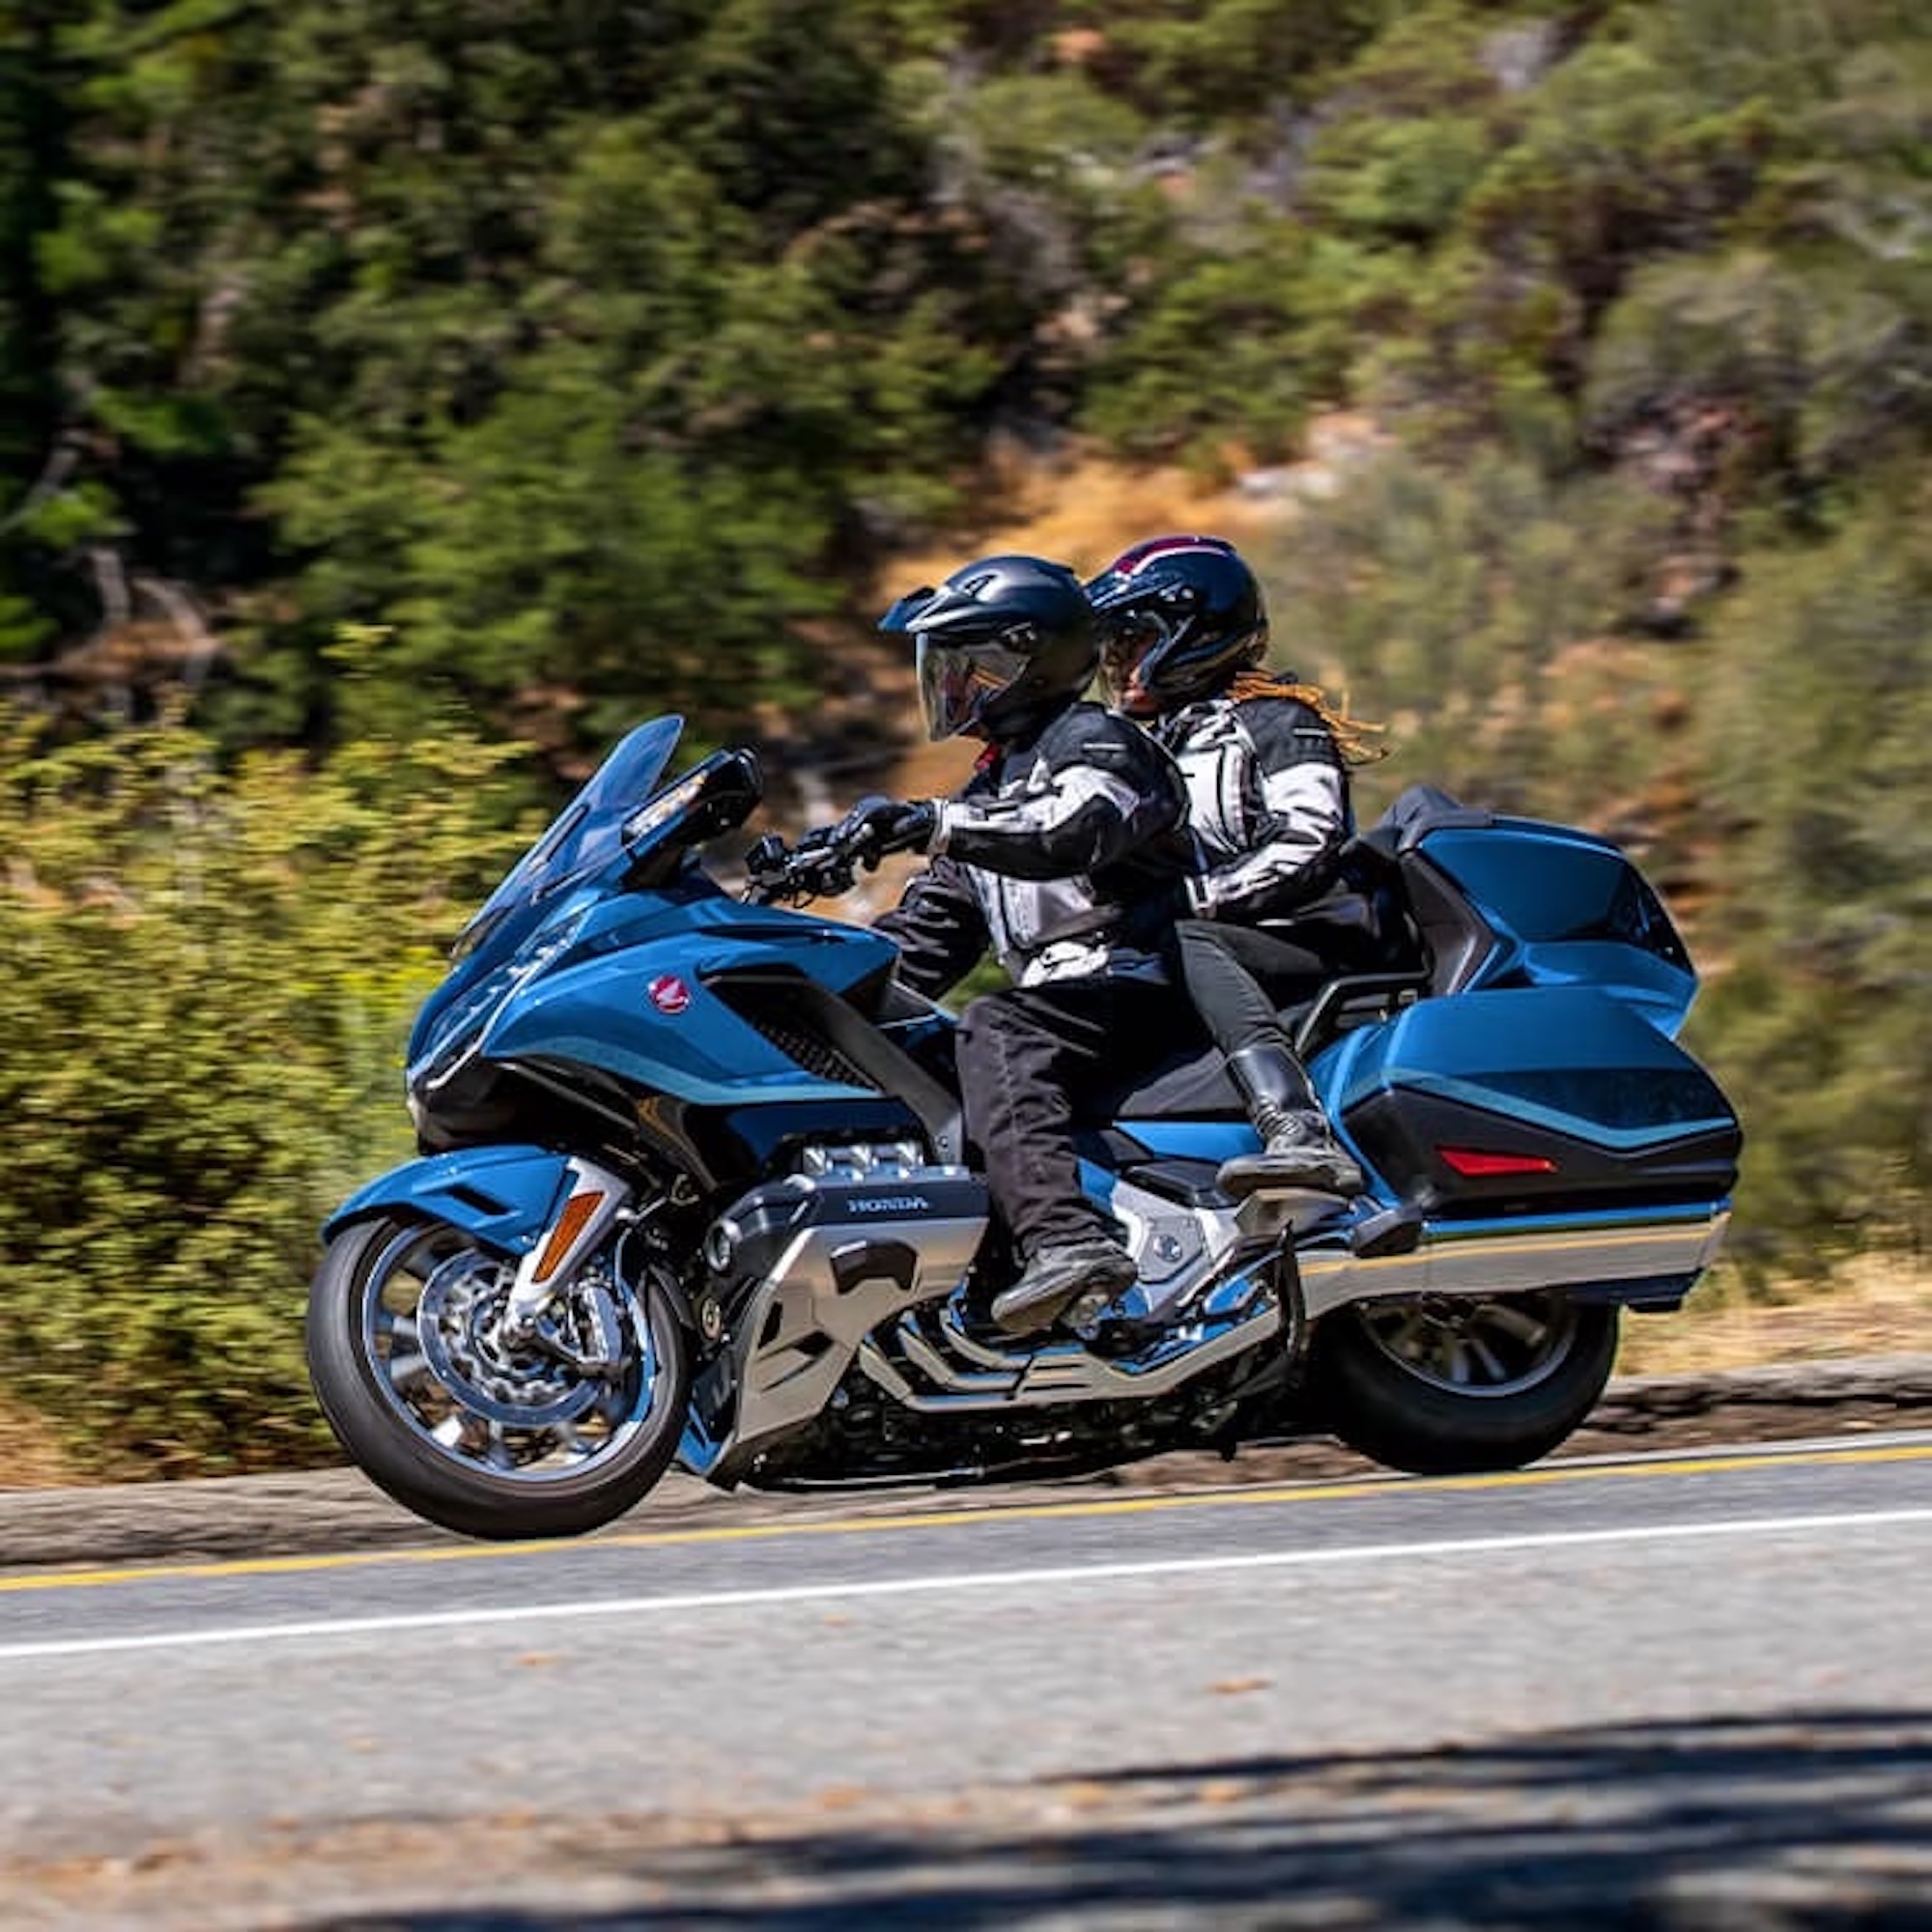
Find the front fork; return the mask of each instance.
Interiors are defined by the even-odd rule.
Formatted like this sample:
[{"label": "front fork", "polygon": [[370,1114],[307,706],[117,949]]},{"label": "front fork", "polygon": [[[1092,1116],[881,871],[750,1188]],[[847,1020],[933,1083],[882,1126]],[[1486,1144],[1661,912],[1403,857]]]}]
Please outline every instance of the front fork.
[{"label": "front fork", "polygon": [[501,1321],[507,1340],[532,1342],[582,1368],[607,1366],[621,1347],[617,1319],[607,1291],[594,1291],[586,1307],[598,1338],[589,1354],[567,1347],[545,1318],[558,1298],[567,1293],[582,1264],[602,1248],[609,1234],[630,1207],[633,1189],[620,1176],[579,1154],[567,1159],[556,1209],[520,1263]]}]

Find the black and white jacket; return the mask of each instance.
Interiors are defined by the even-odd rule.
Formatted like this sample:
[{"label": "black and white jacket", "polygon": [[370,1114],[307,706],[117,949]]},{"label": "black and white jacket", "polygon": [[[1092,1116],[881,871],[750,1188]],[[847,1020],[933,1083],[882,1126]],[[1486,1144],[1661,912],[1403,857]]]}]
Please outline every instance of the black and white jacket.
[{"label": "black and white jacket", "polygon": [[930,865],[910,882],[897,907],[876,923],[901,947],[900,978],[917,990],[937,997],[952,987],[990,949],[1016,984],[1028,987],[1100,974],[1158,980],[1164,978],[1158,951],[1128,930],[1132,908],[1170,889],[1192,863],[1184,826],[1188,796],[1180,773],[1160,746],[1128,721],[1094,703],[1079,701],[1054,715],[1031,737],[1006,748],[991,748],[962,791],[940,804]]},{"label": "black and white jacket", "polygon": [[1252,924],[1302,915],[1337,890],[1340,855],[1354,829],[1347,770],[1332,734],[1318,713],[1293,697],[1263,696],[1238,700],[1222,696],[1185,706],[1160,721],[1156,735],[1178,762],[1187,784],[1196,867],[1186,888],[1191,916]]}]

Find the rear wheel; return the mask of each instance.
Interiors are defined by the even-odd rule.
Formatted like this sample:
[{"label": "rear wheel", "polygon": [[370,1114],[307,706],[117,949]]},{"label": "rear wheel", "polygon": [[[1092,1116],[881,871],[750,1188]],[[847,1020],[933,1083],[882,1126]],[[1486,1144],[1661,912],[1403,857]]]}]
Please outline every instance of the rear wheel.
[{"label": "rear wheel", "polygon": [[1310,1381],[1322,1398],[1329,1426],[1350,1446],[1389,1466],[1425,1475],[1518,1468],[1552,1450],[1578,1427],[1599,1400],[1614,1360],[1619,1314],[1613,1306],[1581,1304],[1559,1293],[1537,1293],[1483,1299],[1438,1296],[1413,1301],[1361,1304],[1327,1315],[1317,1331]]},{"label": "rear wheel", "polygon": [[632,1508],[660,1479],[680,1440],[689,1387],[688,1350],[668,1283],[627,1279],[609,1253],[588,1262],[532,1337],[517,1337],[502,1321],[516,1264],[446,1223],[411,1217],[384,1217],[353,1225],[331,1242],[310,1292],[306,1335],[311,1378],[325,1414],[353,1460],[394,1498],[427,1520],[475,1537],[510,1539],[577,1535]]}]

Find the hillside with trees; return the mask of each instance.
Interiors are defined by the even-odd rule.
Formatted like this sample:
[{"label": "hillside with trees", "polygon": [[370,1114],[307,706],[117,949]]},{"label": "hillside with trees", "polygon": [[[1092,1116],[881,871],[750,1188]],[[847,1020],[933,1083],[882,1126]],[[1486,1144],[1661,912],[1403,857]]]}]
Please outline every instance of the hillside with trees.
[{"label": "hillside with trees", "polygon": [[[1244,536],[1275,609],[1279,655],[1387,724],[1391,756],[1362,781],[1370,814],[1412,779],[1625,838],[1666,891],[1708,975],[1690,1037],[1740,1101],[1749,1138],[1733,1279],[1754,1293],[1879,1249],[1923,1264],[1932,1208],[1932,24],[1916,1],[1625,0],[1126,0],[987,6],[973,0],[0,0],[0,1026],[11,1174],[0,1195],[0,1385],[98,1470],[266,1468],[323,1447],[300,1368],[298,1309],[320,1217],[354,1179],[408,1147],[396,1091],[400,1034],[455,926],[533,821],[628,723],[678,708],[703,746],[753,739],[781,775],[876,771],[905,748],[902,685],[880,686],[870,616],[924,559],[969,554],[1094,473],[1185,476],[1256,510]],[[1336,421],[1359,426],[1332,461],[1308,461]],[[1094,568],[1139,525],[1067,560]]]}]

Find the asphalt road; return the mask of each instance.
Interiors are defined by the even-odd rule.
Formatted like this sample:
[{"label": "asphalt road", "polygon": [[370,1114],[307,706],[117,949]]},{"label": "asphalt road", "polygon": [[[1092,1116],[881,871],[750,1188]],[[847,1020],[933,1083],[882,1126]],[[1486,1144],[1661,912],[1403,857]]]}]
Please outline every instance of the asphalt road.
[{"label": "asphalt road", "polygon": [[1932,1436],[1842,1446],[1563,1464],[1485,1480],[1334,1482],[1216,1494],[1091,1495],[1014,1507],[629,1531],[569,1546],[451,1546],[0,1577],[0,1924],[376,1926],[1327,1925],[1932,1926]]}]

